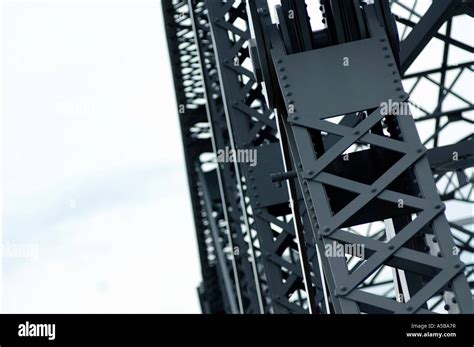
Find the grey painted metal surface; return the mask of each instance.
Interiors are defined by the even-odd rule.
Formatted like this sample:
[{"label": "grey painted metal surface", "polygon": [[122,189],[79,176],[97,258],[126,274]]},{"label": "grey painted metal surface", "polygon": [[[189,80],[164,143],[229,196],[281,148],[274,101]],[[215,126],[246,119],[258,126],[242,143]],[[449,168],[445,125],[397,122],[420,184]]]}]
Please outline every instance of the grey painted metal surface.
[{"label": "grey painted metal surface", "polygon": [[[437,120],[446,117],[449,122],[470,121],[466,113],[472,110],[472,103],[454,91],[455,80],[448,86],[445,77],[438,82],[430,76],[439,72],[443,77],[448,71],[472,72],[472,62],[449,66],[447,57],[450,45],[470,51],[472,47],[450,36],[453,17],[470,13],[471,7],[460,1],[435,2],[423,16],[412,7],[407,17],[396,17],[400,25],[415,27],[405,40],[405,31],[398,33],[387,0],[369,4],[357,1],[323,0],[321,8],[325,16],[325,30],[312,31],[303,1],[283,0],[277,10],[279,26],[272,25],[266,0],[257,0],[248,4],[238,0],[165,0],[163,4],[178,102],[178,106],[185,105],[181,123],[204,280],[199,291],[204,312],[255,313],[385,313],[472,312],[472,296],[467,279],[472,278],[472,264],[460,262],[473,251],[472,218],[447,221],[443,202],[457,200],[472,204],[472,193],[465,195],[465,187],[472,187],[472,138],[468,136],[449,146],[438,147],[445,126]],[[385,102],[407,103],[421,78],[433,81],[439,86],[438,108],[420,117],[413,117],[407,108],[398,113],[386,112],[382,106]],[[404,74],[433,37],[445,43],[441,67],[423,72]],[[257,163],[218,161],[219,150],[255,151]],[[436,119],[433,135],[424,142],[420,140],[415,123]],[[449,93],[465,103],[457,110],[444,111],[443,102]],[[405,91],[402,80],[417,80],[413,88]],[[345,246],[342,254],[330,254],[329,249]],[[392,7],[407,7],[404,3],[393,1]],[[446,21],[445,35],[437,31]],[[361,246],[362,254],[349,246]]]}]

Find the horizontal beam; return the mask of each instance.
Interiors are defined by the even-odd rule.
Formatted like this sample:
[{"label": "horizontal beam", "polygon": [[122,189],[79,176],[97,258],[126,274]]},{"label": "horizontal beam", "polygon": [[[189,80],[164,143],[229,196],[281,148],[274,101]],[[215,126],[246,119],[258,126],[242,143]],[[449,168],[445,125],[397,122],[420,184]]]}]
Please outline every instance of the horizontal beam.
[{"label": "horizontal beam", "polygon": [[472,62],[468,62],[460,64],[437,68],[418,72],[404,75],[403,78],[404,80],[421,77],[432,74],[459,69],[470,68],[474,67],[474,61],[470,61]]},{"label": "horizontal beam", "polygon": [[465,169],[474,166],[474,144],[472,138],[470,138],[455,144],[433,148],[428,151],[428,158],[432,171],[436,174]]}]

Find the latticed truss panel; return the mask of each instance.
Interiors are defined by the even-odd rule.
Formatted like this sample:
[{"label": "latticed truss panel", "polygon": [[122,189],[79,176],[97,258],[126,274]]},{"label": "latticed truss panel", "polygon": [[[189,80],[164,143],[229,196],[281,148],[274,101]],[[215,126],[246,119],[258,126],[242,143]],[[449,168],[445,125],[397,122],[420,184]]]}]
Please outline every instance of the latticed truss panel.
[{"label": "latticed truss panel", "polygon": [[[466,131],[472,123],[472,101],[465,91],[473,66],[465,52],[472,53],[472,46],[462,37],[456,37],[456,23],[473,14],[471,3],[458,1],[433,2],[410,0],[395,0],[390,5],[398,23],[393,22],[388,1],[370,3],[323,0],[320,8],[284,0],[271,17],[267,1],[215,0],[164,0],[164,7],[194,211],[203,268],[203,282],[200,292],[204,312],[263,313],[384,313],[471,312],[472,298],[468,283],[473,277],[472,187],[472,132]],[[258,163],[220,161],[220,153],[227,151],[255,151]],[[387,112],[382,105],[387,102],[411,105],[397,113]],[[349,57],[351,68],[338,62]],[[427,54],[437,58],[429,60],[433,66],[425,63]],[[339,254],[328,254],[329,249],[340,249]]]}]

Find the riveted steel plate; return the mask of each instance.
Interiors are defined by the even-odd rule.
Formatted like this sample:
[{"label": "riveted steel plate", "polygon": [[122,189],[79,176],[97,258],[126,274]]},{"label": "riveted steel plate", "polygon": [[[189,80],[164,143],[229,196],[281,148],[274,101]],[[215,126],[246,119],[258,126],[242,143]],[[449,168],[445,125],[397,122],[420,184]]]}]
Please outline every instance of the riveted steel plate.
[{"label": "riveted steel plate", "polygon": [[299,115],[325,118],[380,107],[382,102],[387,102],[389,98],[397,99],[404,93],[396,88],[400,88],[399,74],[388,43],[379,39],[372,38],[349,43],[305,52],[282,57],[274,57],[277,62],[278,78],[282,88],[287,105],[293,104],[295,113]]},{"label": "riveted steel plate", "polygon": [[284,167],[281,155],[280,145],[276,142],[271,144],[265,145],[256,148],[257,152],[257,164],[253,167],[247,164],[250,171],[249,177],[251,181],[249,183],[249,189],[254,193],[254,197],[260,208],[266,207],[279,204],[287,204],[289,199],[286,182],[284,180],[280,187],[271,181],[271,174],[284,171]]}]

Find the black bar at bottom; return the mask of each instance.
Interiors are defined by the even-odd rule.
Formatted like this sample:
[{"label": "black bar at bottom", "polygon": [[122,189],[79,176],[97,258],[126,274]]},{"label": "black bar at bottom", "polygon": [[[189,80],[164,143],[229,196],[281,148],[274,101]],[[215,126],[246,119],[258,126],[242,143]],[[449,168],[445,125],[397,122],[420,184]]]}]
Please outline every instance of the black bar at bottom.
[{"label": "black bar at bottom", "polygon": [[[359,344],[394,345],[427,344],[431,345],[472,346],[474,342],[474,315],[332,315],[321,316],[297,315],[254,315],[250,316],[236,315],[219,316],[215,315],[0,315],[0,346],[18,345],[99,344],[104,345],[139,344],[203,344],[207,345],[244,344],[298,345],[308,343],[312,345],[327,344]],[[52,325],[44,324],[54,324],[54,338]]]}]

